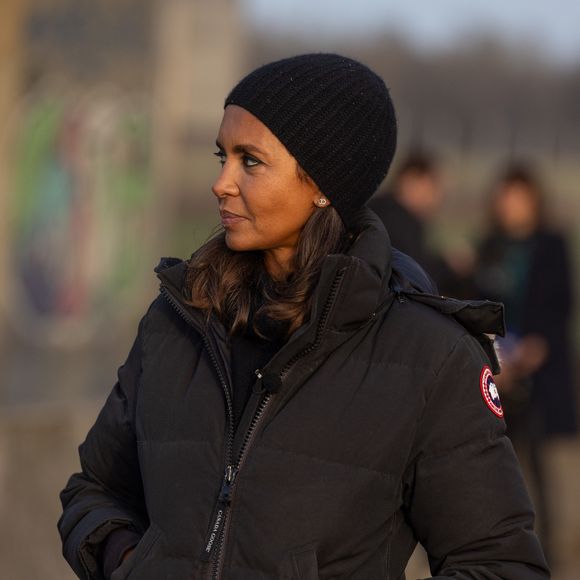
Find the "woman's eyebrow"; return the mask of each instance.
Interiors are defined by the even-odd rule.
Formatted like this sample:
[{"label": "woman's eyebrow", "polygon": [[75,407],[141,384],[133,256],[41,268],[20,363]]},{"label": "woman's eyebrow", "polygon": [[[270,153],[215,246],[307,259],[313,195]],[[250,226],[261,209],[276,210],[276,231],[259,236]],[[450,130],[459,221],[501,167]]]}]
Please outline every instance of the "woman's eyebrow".
[{"label": "woman's eyebrow", "polygon": [[[253,153],[262,156],[266,155],[266,153],[258,147],[254,145],[250,144],[245,144],[237,144],[232,148],[233,152],[238,154],[245,153]],[[220,150],[225,151],[224,146],[216,139],[216,145]]]},{"label": "woman's eyebrow", "polygon": [[233,147],[233,151],[236,153],[252,153],[257,154],[261,156],[266,154],[261,149],[251,144],[238,144]]}]

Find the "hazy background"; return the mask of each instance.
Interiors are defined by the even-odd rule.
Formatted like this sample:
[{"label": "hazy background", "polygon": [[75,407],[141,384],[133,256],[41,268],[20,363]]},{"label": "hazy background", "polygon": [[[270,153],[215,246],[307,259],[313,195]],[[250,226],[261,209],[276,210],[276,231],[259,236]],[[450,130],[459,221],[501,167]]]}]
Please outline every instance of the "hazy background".
[{"label": "hazy background", "polygon": [[[210,186],[220,167],[212,154],[224,97],[236,81],[255,66],[275,58],[312,50],[340,52],[363,60],[383,76],[392,92],[399,116],[400,145],[395,164],[412,147],[428,148],[442,161],[447,199],[433,234],[433,244],[443,250],[475,242],[485,222],[484,200],[498,169],[508,160],[524,159],[535,163],[548,187],[552,220],[567,232],[574,249],[576,288],[580,288],[580,4],[573,1],[420,1],[262,0],[0,0],[0,521],[0,577],[8,580],[73,578],[61,557],[55,525],[60,511],[57,494],[76,465],[76,449],[115,379],[116,369],[125,359],[140,317],[157,291],[153,269],[161,255],[189,256],[218,223]],[[556,513],[556,580],[577,579],[580,566],[580,447],[577,440],[552,441],[547,451]],[[577,353],[580,328],[577,315],[574,330]]]}]

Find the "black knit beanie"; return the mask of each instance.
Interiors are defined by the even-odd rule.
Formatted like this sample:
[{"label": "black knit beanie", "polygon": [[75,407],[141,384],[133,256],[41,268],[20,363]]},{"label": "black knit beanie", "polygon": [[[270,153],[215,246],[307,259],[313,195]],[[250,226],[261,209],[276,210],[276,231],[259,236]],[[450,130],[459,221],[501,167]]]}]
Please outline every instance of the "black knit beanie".
[{"label": "black knit beanie", "polygon": [[387,88],[381,78],[363,64],[337,54],[305,54],[277,61],[260,67],[241,80],[227,97],[224,107],[231,104],[240,106],[250,112],[269,128],[333,204],[347,225],[351,214],[364,205],[386,176],[395,151],[397,129],[394,108]]}]

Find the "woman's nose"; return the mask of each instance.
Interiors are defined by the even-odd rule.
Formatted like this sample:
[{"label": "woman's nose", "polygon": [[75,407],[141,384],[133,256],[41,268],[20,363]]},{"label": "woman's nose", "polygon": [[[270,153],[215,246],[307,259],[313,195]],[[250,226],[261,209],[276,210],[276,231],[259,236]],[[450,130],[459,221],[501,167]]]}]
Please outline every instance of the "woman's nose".
[{"label": "woman's nose", "polygon": [[237,195],[239,189],[232,169],[226,162],[223,166],[217,179],[212,186],[212,191],[216,197],[221,198],[230,195]]}]

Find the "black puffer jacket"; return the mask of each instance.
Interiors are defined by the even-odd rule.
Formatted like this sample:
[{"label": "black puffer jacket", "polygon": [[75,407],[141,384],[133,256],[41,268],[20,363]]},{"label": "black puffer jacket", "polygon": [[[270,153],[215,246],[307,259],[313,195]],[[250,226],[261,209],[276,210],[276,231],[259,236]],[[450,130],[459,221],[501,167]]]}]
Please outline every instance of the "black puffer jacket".
[{"label": "black puffer jacket", "polygon": [[112,528],[130,524],[144,534],[135,551],[113,575],[114,580],[185,580],[219,578],[226,580],[400,579],[418,539],[428,549],[433,574],[438,578],[530,580],[549,578],[540,546],[532,530],[533,513],[511,445],[504,435],[504,423],[487,406],[480,391],[481,372],[491,362],[474,335],[488,348],[489,342],[480,332],[502,332],[502,307],[492,303],[462,303],[418,292],[414,287],[430,284],[418,268],[400,253],[391,253],[386,231],[374,213],[363,209],[358,218],[360,232],[348,255],[327,256],[315,296],[311,318],[260,372],[237,432],[232,434],[228,336],[215,320],[206,327],[201,313],[184,305],[181,297],[185,263],[167,260],[157,269],[163,290],[140,323],[138,336],[114,388],[80,451],[82,472],[72,476],[62,495],[64,512],[59,524],[66,557],[80,578],[99,578],[99,545]]}]

